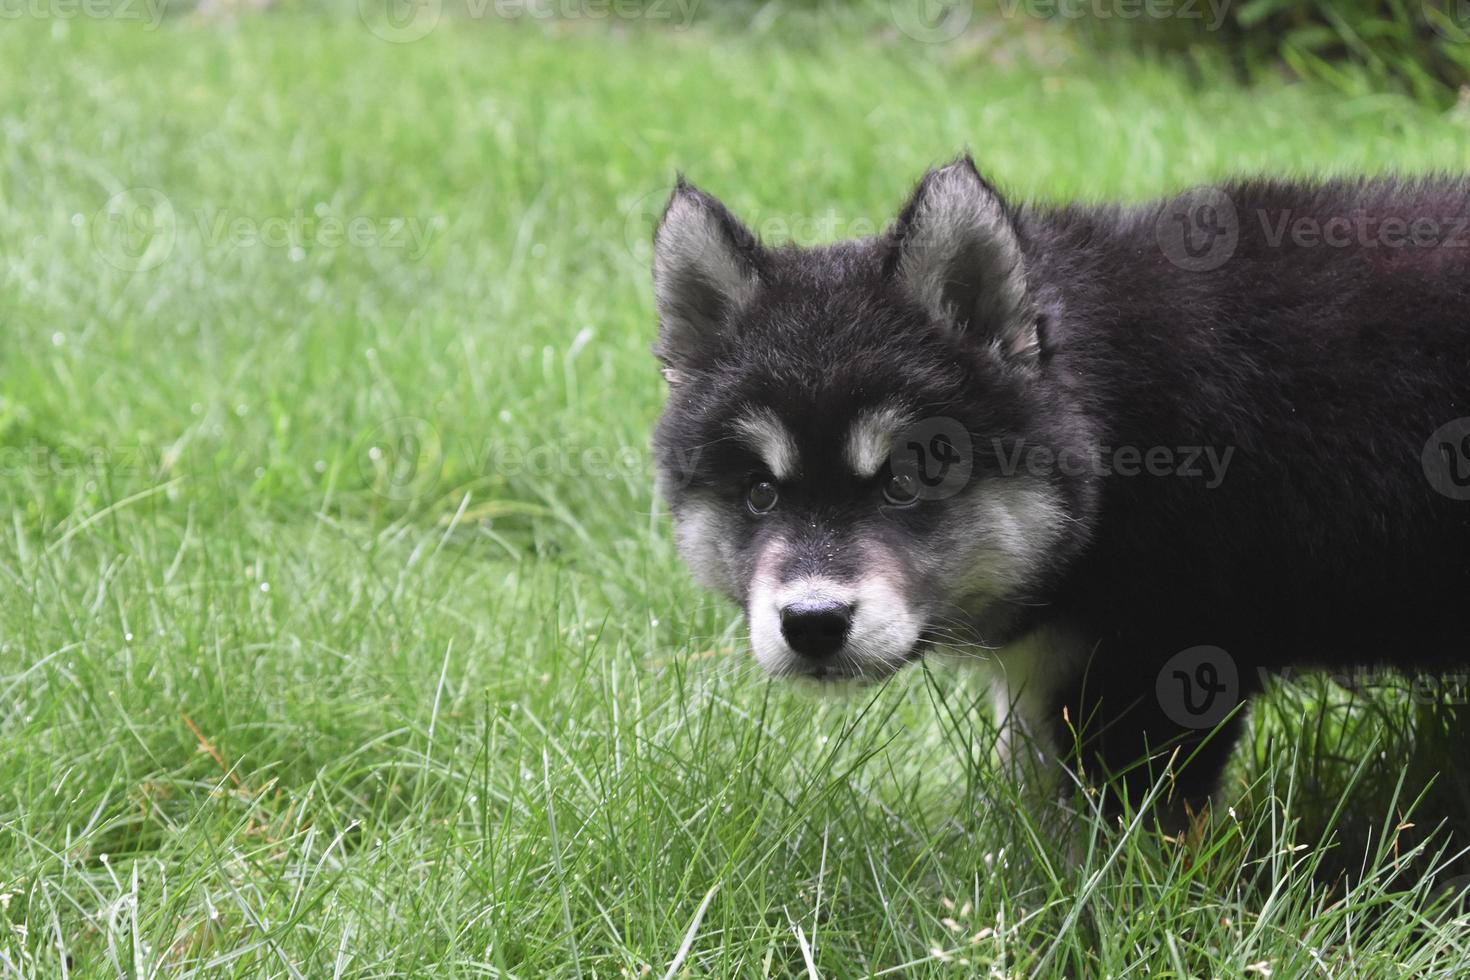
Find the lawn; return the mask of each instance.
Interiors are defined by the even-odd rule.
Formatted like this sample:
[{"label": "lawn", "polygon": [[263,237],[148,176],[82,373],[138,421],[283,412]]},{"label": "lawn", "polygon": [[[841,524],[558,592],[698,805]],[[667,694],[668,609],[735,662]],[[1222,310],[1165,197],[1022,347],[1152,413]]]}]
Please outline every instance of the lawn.
[{"label": "lawn", "polygon": [[353,12],[293,8],[231,18],[34,17],[31,4],[0,23],[0,500],[0,973],[54,976],[645,976],[865,975],[1464,976],[1470,940],[1433,808],[1410,812],[1426,763],[1406,749],[1426,706],[1307,684],[1276,691],[1256,716],[1221,808],[1191,839],[1165,841],[1145,823],[1057,822],[1023,801],[990,757],[995,735],[982,676],[942,662],[838,699],[766,683],[747,660],[737,613],[688,581],[652,492],[646,441],[663,393],[651,356],[650,226],[677,170],[723,197],[769,237],[815,241],[883,223],[923,168],[966,147],[1017,197],[1134,199],[1233,173],[1470,168],[1470,126],[1389,95],[1346,97],[1281,81],[1247,89],[1157,60],[1096,55],[1031,23],[996,45],[919,45],[883,29],[834,39],[720,21],[690,28],[447,17],[411,44],[383,41]]}]

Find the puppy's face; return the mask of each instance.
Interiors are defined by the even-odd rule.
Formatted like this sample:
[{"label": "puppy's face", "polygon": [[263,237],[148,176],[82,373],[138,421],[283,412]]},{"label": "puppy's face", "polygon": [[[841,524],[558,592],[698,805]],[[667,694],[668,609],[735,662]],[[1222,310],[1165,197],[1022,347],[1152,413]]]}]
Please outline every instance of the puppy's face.
[{"label": "puppy's face", "polygon": [[671,394],[654,439],[661,493],[671,506],[679,549],[700,580],[744,606],[756,660],[771,673],[821,678],[882,677],[917,658],[931,642],[999,643],[1045,579],[1076,545],[1078,493],[1063,474],[1016,465],[1025,448],[1057,443],[1044,393],[1035,310],[1025,283],[1021,244],[1007,208],[966,160],[927,176],[890,234],[813,250],[764,248],[715,200],[681,183],[658,231],[655,272],[661,321],[658,349]]}]

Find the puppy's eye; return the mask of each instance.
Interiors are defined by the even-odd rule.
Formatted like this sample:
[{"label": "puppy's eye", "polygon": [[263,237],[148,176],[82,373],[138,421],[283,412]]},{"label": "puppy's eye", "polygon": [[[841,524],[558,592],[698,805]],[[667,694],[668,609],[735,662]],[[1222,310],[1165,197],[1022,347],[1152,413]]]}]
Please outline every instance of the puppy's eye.
[{"label": "puppy's eye", "polygon": [[761,480],[752,484],[747,492],[747,503],[751,511],[756,514],[766,514],[776,506],[779,497],[776,485],[768,480]]},{"label": "puppy's eye", "polygon": [[918,500],[919,492],[918,480],[911,474],[903,473],[895,473],[890,476],[884,485],[883,494],[885,501],[892,506],[902,507],[911,505]]}]

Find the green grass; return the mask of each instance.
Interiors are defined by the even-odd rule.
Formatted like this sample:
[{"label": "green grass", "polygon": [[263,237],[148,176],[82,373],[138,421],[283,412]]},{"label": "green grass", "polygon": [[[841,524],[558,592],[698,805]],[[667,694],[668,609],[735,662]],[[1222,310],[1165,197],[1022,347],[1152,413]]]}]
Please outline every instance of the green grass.
[{"label": "green grass", "polygon": [[1390,96],[1347,100],[1311,87],[1203,88],[1167,64],[906,45],[880,36],[845,44],[754,35],[447,21],[415,44],[382,43],[354,15],[294,10],[223,22],[171,17],[157,30],[115,20],[11,18],[0,24],[0,454],[0,972],[54,976],[662,976],[687,942],[687,976],[822,975],[1462,976],[1470,966],[1467,921],[1444,901],[1433,809],[1403,821],[1437,756],[1410,753],[1424,710],[1311,686],[1277,691],[1257,715],[1222,809],[1195,840],[1171,843],[1140,824],[1056,827],[997,771],[984,681],[940,664],[840,701],[765,683],[743,655],[737,615],[687,581],[652,493],[645,438],[663,393],[650,356],[649,214],[681,168],[769,232],[813,239],[886,221],[922,168],[967,146],[1017,196],[1133,199],[1232,173],[1466,169],[1470,150],[1464,126]]}]

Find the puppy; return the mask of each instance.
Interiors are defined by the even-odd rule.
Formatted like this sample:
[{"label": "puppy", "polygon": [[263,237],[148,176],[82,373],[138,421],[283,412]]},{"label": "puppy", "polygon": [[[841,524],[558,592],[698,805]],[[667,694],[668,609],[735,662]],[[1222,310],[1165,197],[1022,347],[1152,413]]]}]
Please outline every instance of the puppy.
[{"label": "puppy", "polygon": [[812,248],[766,246],[715,198],[680,180],[655,235],[656,346],[670,393],[653,439],[661,494],[671,508],[678,548],[698,579],[745,609],[755,660],[775,676],[884,678],[941,646],[979,653],[998,668],[997,699],[1010,749],[1068,761],[1105,782],[1115,803],[1136,797],[1167,773],[1173,798],[1198,807],[1211,793],[1242,721],[1241,707],[1272,673],[1298,667],[1446,672],[1467,663],[1470,533],[1470,182],[1457,178],[1232,183],[1136,207],[1010,204],[967,158],[926,174],[894,222],[879,235]]}]

